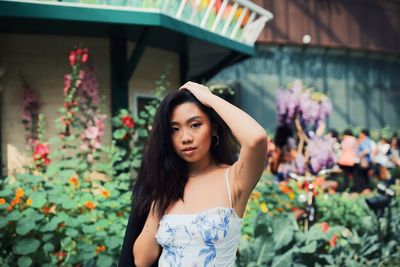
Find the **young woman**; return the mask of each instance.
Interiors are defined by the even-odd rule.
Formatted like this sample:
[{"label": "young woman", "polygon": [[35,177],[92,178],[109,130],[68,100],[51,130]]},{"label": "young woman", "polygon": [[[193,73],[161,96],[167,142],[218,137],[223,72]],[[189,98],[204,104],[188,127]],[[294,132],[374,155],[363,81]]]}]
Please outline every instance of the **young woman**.
[{"label": "young woman", "polygon": [[[187,266],[233,266],[240,236],[241,220],[248,200],[263,171],[265,164],[265,152],[267,148],[267,137],[263,128],[246,113],[210,92],[206,86],[188,81],[179,91],[168,94],[160,105],[150,134],[137,180],[133,192],[133,204],[120,259],[119,266]],[[237,140],[240,144],[240,152],[237,159]]]}]

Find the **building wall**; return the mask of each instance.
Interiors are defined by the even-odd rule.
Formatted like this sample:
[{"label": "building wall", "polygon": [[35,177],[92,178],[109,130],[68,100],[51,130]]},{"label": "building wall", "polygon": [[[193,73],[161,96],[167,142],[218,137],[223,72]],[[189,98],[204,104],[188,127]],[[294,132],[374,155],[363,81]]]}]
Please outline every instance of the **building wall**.
[{"label": "building wall", "polygon": [[[53,136],[58,132],[54,122],[58,116],[57,109],[63,105],[63,95],[64,75],[70,72],[68,57],[69,52],[77,43],[90,49],[91,61],[98,79],[100,95],[106,96],[104,112],[110,118],[110,67],[109,40],[105,38],[89,38],[17,34],[0,34],[0,61],[5,65],[5,73],[2,79],[2,89],[0,102],[2,162],[10,174],[19,168],[30,159],[29,150],[25,143],[24,130],[21,121],[21,109],[22,85],[20,77],[22,75],[38,93],[41,106],[40,111],[45,114],[46,128],[46,138]],[[150,47],[145,52],[129,84],[131,94],[138,90],[149,95],[154,87],[154,81],[158,79],[167,65],[171,63],[172,69],[169,78],[172,87],[177,87],[179,83],[179,54]],[[111,137],[110,120],[106,121],[105,143],[109,143]],[[135,45],[130,44],[130,50]],[[132,104],[130,108],[136,108]]]},{"label": "building wall", "polygon": [[214,77],[215,81],[229,81],[237,86],[236,104],[254,116],[268,131],[273,133],[277,124],[276,119],[275,96],[277,88],[285,88],[296,79],[301,79],[306,87],[312,87],[316,90],[326,93],[331,99],[333,103],[333,110],[327,122],[329,128],[334,128],[342,130],[348,127],[366,127],[372,129],[380,129],[387,126],[394,130],[400,128],[400,90],[398,79],[400,72],[400,60],[395,60],[389,55],[361,52],[336,49],[308,48],[284,46],[275,46],[266,45],[260,46],[257,56],[242,62],[224,70]]},{"label": "building wall", "polygon": [[339,48],[347,48],[400,53],[400,2],[396,0],[353,0],[349,1],[345,0],[255,0],[255,2],[270,11],[274,14],[274,19],[267,24],[258,40],[261,43],[292,44],[302,44],[303,35],[309,34],[312,38],[310,45]]}]

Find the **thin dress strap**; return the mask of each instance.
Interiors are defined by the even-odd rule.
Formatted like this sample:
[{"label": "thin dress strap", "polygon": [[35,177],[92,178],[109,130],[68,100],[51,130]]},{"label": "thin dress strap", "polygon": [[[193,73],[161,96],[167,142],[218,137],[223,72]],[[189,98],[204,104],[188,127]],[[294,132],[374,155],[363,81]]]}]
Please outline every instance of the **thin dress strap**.
[{"label": "thin dress strap", "polygon": [[232,208],[233,207],[232,203],[232,199],[230,186],[229,179],[229,171],[230,167],[228,167],[226,173],[226,182],[228,194],[230,203],[230,207]]}]

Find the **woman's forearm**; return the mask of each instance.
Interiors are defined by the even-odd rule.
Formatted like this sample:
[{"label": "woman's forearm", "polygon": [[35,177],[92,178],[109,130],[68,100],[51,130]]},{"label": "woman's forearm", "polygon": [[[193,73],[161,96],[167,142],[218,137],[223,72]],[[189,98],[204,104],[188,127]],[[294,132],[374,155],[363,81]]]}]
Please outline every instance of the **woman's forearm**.
[{"label": "woman's forearm", "polygon": [[216,111],[230,128],[235,136],[238,140],[241,146],[245,146],[254,147],[259,145],[259,144],[267,141],[267,136],[265,130],[251,117],[246,113],[223,99],[215,95],[211,95],[207,101],[207,104]]}]

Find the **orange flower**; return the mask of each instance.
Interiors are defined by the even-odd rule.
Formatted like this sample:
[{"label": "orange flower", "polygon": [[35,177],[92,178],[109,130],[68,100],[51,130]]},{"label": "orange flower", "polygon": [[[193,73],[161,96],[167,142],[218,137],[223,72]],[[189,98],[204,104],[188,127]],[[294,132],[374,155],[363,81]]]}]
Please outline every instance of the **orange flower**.
[{"label": "orange flower", "polygon": [[77,186],[79,181],[79,179],[75,176],[71,176],[69,179],[69,183],[74,186]]},{"label": "orange flower", "polygon": [[99,246],[96,247],[96,252],[97,254],[101,252],[106,250],[106,247],[103,245]]},{"label": "orange flower", "polygon": [[6,200],[4,198],[0,198],[0,205],[2,205],[6,203]]},{"label": "orange flower", "polygon": [[16,198],[11,201],[11,205],[14,206],[17,204],[19,204],[17,203],[21,200],[18,198]]},{"label": "orange flower", "polygon": [[62,251],[57,251],[59,252],[55,252],[54,255],[60,260],[61,260],[67,256],[67,253]]},{"label": "orange flower", "polygon": [[50,208],[47,206],[45,206],[41,209],[44,214],[48,214],[50,212]]},{"label": "orange flower", "polygon": [[32,200],[29,198],[26,200],[26,204],[29,206],[32,204]]},{"label": "orange flower", "polygon": [[23,195],[24,197],[24,190],[21,188],[17,188],[15,194],[15,195],[17,199],[22,197]]},{"label": "orange flower", "polygon": [[101,193],[102,194],[104,198],[108,198],[110,195],[110,193],[105,189],[103,189]]},{"label": "orange flower", "polygon": [[292,190],[288,185],[286,181],[283,181],[279,183],[279,187],[280,191],[281,191],[286,194],[290,193],[291,191],[292,193]]},{"label": "orange flower", "polygon": [[329,239],[329,244],[331,247],[335,247],[336,246],[336,242],[338,237],[337,234],[334,234],[330,240]]},{"label": "orange flower", "polygon": [[253,191],[251,194],[251,199],[259,199],[261,197],[261,193],[257,191]]},{"label": "orange flower", "polygon": [[11,211],[13,209],[13,205],[9,205],[6,209],[7,211]]},{"label": "orange flower", "polygon": [[123,216],[123,212],[119,211],[117,213],[118,218],[119,217]]},{"label": "orange flower", "polygon": [[90,201],[86,201],[85,204],[86,208],[90,209],[94,209],[95,208],[95,204],[94,203]]}]

